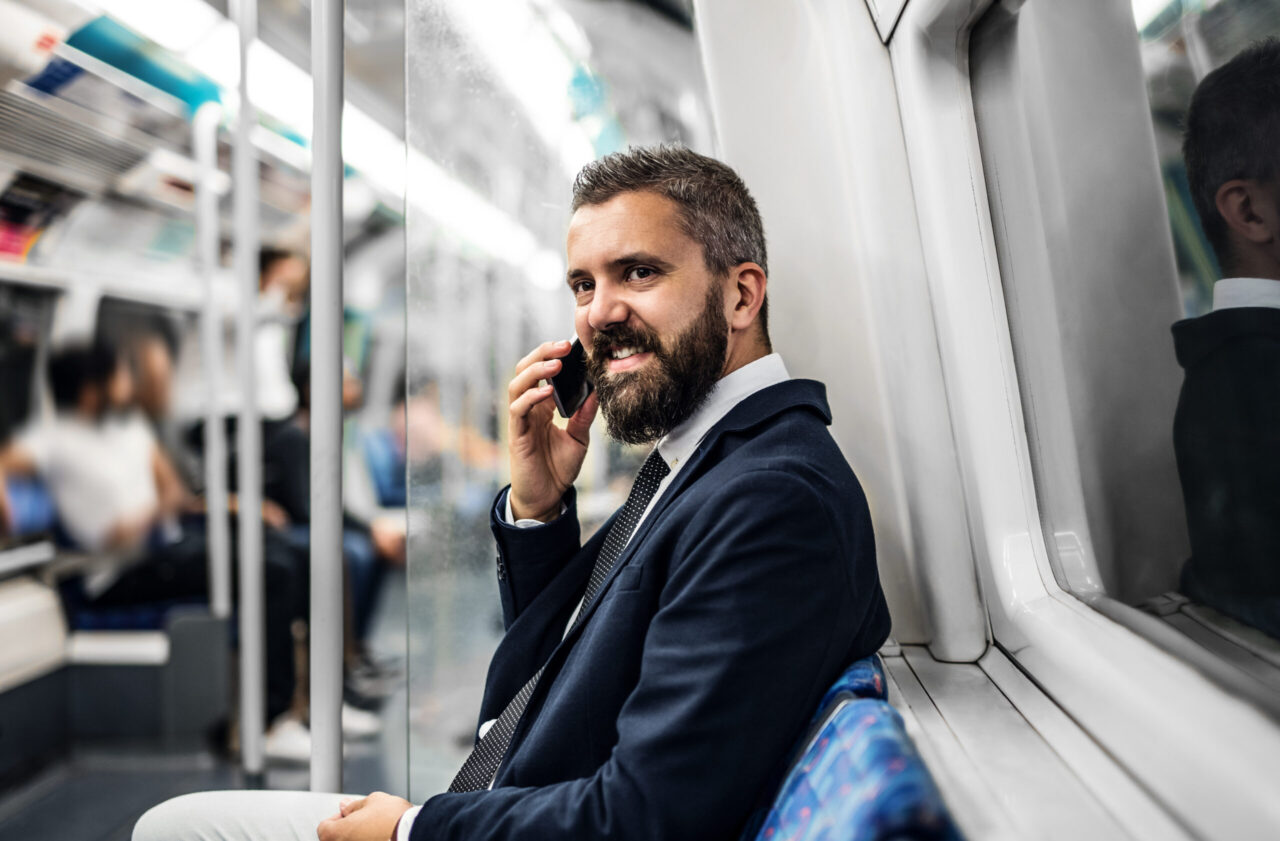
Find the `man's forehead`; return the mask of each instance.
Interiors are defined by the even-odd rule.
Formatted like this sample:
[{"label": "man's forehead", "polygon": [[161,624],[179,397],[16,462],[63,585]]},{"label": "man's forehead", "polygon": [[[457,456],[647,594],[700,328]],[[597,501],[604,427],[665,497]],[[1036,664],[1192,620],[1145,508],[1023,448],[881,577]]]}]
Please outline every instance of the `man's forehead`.
[{"label": "man's forehead", "polygon": [[636,191],[620,194],[603,203],[582,206],[572,215],[567,236],[567,245],[570,252],[577,250],[625,250],[681,247],[690,244],[679,224],[679,210],[675,202],[657,193]]}]

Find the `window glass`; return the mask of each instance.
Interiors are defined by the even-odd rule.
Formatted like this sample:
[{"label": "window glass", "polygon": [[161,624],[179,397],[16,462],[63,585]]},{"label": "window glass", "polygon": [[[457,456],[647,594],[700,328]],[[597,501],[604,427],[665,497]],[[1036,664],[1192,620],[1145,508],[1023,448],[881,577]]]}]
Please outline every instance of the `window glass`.
[{"label": "window glass", "polygon": [[[997,4],[974,29],[971,44],[972,84],[980,147],[1040,514],[1053,574],[1063,587],[1272,710],[1280,712],[1280,480],[1280,263],[1280,219],[1265,209],[1280,206],[1280,45],[1260,41],[1280,32],[1280,3],[1273,0],[1136,0],[1109,4]],[[1230,64],[1202,93],[1196,114],[1207,114],[1186,157],[1183,144],[1193,94],[1211,72]],[[1223,195],[1224,183],[1244,185]]]},{"label": "window glass", "polygon": [[[410,798],[419,801],[446,788],[472,746],[487,664],[503,632],[490,513],[497,491],[506,484],[507,384],[519,359],[543,342],[573,336],[573,300],[564,279],[564,243],[572,179],[580,167],[595,157],[633,145],[676,141],[712,154],[706,94],[689,4],[628,2],[601,4],[569,0],[411,0],[407,5],[407,126],[409,151],[407,203],[407,422],[400,434],[407,454],[409,527],[408,552]],[[600,429],[594,430],[588,460],[577,483],[580,518],[588,534],[621,503],[639,462],[636,453],[610,445]]]}]

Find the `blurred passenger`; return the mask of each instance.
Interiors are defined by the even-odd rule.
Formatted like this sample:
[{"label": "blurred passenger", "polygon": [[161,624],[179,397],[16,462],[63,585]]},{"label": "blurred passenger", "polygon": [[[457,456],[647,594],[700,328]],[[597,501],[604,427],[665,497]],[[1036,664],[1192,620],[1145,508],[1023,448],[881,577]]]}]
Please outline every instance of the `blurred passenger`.
[{"label": "blurred passenger", "polygon": [[[570,341],[547,341],[521,359],[508,388],[511,483],[490,506],[499,590],[507,630],[488,672],[474,749],[448,789],[419,806],[383,793],[353,800],[317,793],[209,793],[178,798],[147,813],[135,828],[135,839],[311,837],[305,821],[328,814],[316,831],[321,841],[486,841],[737,838],[760,797],[781,774],[825,688],[851,663],[875,652],[888,636],[890,620],[877,575],[869,510],[857,480],[826,428],[832,418],[821,383],[791,379],[767,335],[765,238],[756,204],[739,177],[722,163],[679,148],[660,147],[607,156],[586,166],[575,183],[567,250],[575,325],[596,390],[564,424],[556,424],[548,379],[564,369]],[[624,505],[608,527],[582,543],[574,483],[584,461],[597,408],[612,438],[652,447]]]},{"label": "blurred passenger", "polygon": [[309,267],[305,259],[293,252],[274,248],[263,248],[259,257],[259,285],[258,324],[254,343],[259,411],[263,419],[269,421],[285,421],[292,417],[298,405],[298,395],[290,375],[296,325],[304,312],[309,290]]},{"label": "blurred passenger", "polygon": [[[160,332],[148,332],[134,338],[129,355],[136,382],[134,393],[135,403],[150,422],[167,457],[188,466],[188,474],[183,477],[186,488],[198,490],[204,487],[202,461],[191,450],[171,414],[172,381],[176,344]],[[271,496],[272,486],[267,485],[262,503],[264,555],[292,568],[294,600],[290,617],[306,621],[309,615],[309,558],[306,522],[295,524],[290,513]],[[267,734],[266,749],[268,758],[306,762],[310,749],[309,733],[300,721],[288,717]],[[371,737],[381,730],[380,722],[354,709],[344,710],[344,730],[350,737]],[[306,473],[292,483],[299,485],[294,494],[309,499],[309,464],[305,463],[307,441],[290,423],[282,423],[283,433],[295,441],[294,452],[302,452]],[[189,514],[184,521],[185,530],[204,536],[207,532],[203,500],[197,499],[193,507],[200,514]],[[228,506],[233,514],[239,510],[237,496],[231,493]],[[264,461],[268,464],[275,462],[271,454],[265,454]],[[238,551],[238,543],[233,541],[233,552]],[[309,503],[301,510],[309,512]]]},{"label": "blurred passenger", "polygon": [[1174,442],[1187,516],[1192,553],[1182,572],[1182,593],[1280,639],[1280,42],[1274,38],[1255,44],[1204,78],[1194,94],[1187,116],[1184,149],[1188,174],[1198,213],[1226,276],[1215,283],[1213,312],[1173,325],[1177,358],[1186,373],[1174,421]]},{"label": "blurred passenger", "polygon": [[[34,423],[0,452],[0,471],[41,476],[53,497],[62,526],[75,548],[91,553],[100,561],[77,585],[75,595],[92,607],[118,607],[208,597],[207,541],[203,529],[183,528],[178,519],[192,500],[141,413],[134,409],[133,376],[112,347],[101,344],[73,346],[53,352],[48,363],[48,378],[56,413],[49,423]],[[269,723],[281,720],[293,702],[295,671],[290,624],[294,614],[294,575],[292,562],[284,546],[268,543],[264,548],[266,614],[267,712]]]},{"label": "blurred passenger", "polygon": [[186,489],[197,495],[203,492],[205,481],[201,457],[187,443],[179,424],[172,415],[173,378],[178,347],[174,337],[157,330],[142,333],[129,344],[127,354],[134,380],[135,403],[150,424],[159,444],[179,475]]}]

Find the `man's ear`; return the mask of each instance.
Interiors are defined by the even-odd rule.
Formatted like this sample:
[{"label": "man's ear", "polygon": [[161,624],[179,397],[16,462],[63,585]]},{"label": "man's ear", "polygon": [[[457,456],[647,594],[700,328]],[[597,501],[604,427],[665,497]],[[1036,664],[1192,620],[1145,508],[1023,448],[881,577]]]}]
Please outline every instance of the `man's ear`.
[{"label": "man's ear", "polygon": [[726,299],[726,306],[730,328],[735,331],[745,331],[754,323],[765,298],[767,279],[763,269],[755,262],[745,262],[729,270],[729,283]]},{"label": "man's ear", "polygon": [[1222,184],[1215,195],[1215,203],[1218,211],[1232,231],[1250,243],[1264,245],[1274,241],[1280,234],[1280,211],[1273,196],[1257,181],[1250,179],[1235,179]]}]

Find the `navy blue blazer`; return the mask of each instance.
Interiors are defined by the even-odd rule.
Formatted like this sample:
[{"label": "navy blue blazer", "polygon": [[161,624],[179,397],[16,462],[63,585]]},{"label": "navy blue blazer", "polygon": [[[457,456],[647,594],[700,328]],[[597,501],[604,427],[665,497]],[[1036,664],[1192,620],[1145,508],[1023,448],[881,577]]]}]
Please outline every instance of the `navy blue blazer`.
[{"label": "navy blue blazer", "polygon": [[888,636],[890,621],[878,577],[866,497],[826,427],[831,419],[822,383],[792,379],[751,394],[715,425],[639,527],[582,622],[562,640],[612,519],[581,547],[573,490],[566,495],[567,515],[541,527],[517,530],[493,514],[506,633],[489,668],[479,722],[494,718],[543,663],[548,664],[515,734],[492,791],[441,794],[426,801],[413,826],[412,841],[484,841],[490,839],[734,839],[779,773],[826,688],[849,663],[875,652]]}]

